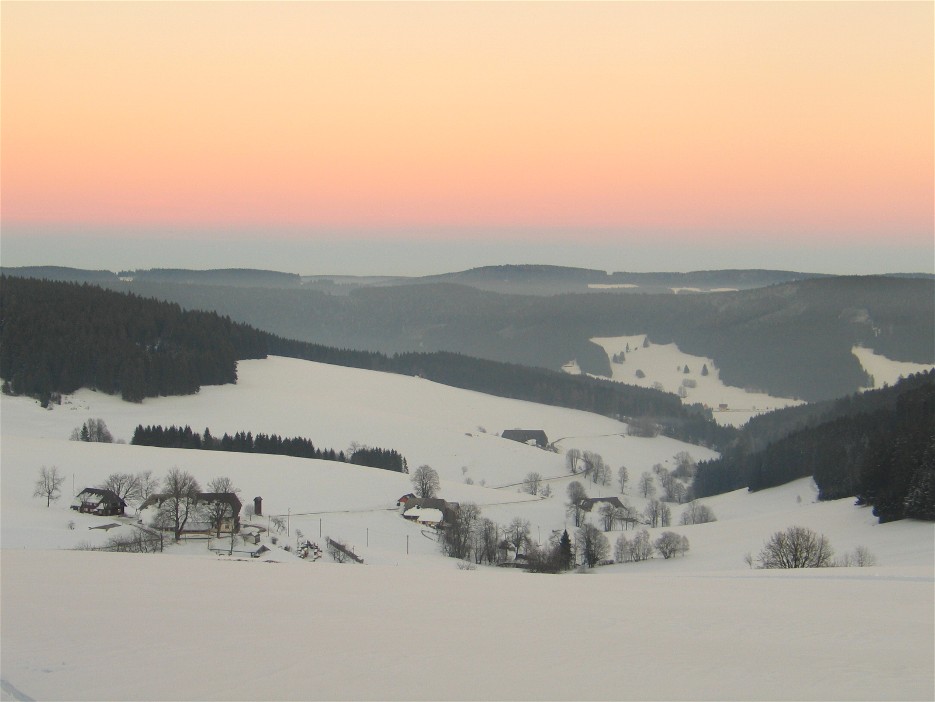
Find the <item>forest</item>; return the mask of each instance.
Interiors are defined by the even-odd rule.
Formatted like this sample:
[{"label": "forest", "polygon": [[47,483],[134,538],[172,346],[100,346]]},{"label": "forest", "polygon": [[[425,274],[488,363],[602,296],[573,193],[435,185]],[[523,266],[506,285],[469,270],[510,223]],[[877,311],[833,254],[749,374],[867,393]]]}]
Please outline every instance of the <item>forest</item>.
[{"label": "forest", "polygon": [[47,281],[2,276],[0,280],[0,370],[5,392],[34,396],[46,405],[55,394],[70,393],[82,387],[119,395],[125,400],[138,402],[149,396],[193,394],[202,386],[235,382],[237,360],[266,357],[265,334],[212,312],[183,311],[179,305],[105,290],[95,285]]},{"label": "forest", "polygon": [[780,485],[802,477],[813,476],[822,500],[842,498],[857,495],[859,504],[872,506],[874,514],[883,522],[904,518],[935,520],[935,371],[909,376],[892,387],[848,397],[825,405],[823,414],[803,414],[802,407],[779,410],[751,421],[742,431],[737,441],[724,452],[721,458],[699,464],[694,484],[695,495],[702,497],[746,487],[753,491]]},{"label": "forest", "polygon": [[189,425],[164,427],[160,425],[147,426],[137,425],[130,444],[155,447],[238,452],[289,456],[303,458],[344,462],[408,474],[408,466],[405,458],[395,450],[369,447],[355,447],[348,456],[344,451],[316,447],[310,439],[299,437],[284,437],[274,434],[256,433],[242,431],[215,437],[207,427],[203,434],[193,431]]}]

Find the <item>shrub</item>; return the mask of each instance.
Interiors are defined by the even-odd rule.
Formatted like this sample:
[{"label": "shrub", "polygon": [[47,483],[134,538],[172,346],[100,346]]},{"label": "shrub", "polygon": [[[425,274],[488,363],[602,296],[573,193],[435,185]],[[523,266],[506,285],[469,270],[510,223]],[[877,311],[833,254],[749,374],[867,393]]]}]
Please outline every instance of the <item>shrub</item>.
[{"label": "shrub", "polygon": [[833,565],[833,551],[827,538],[806,528],[794,526],[783,531],[775,533],[765,544],[758,557],[758,568],[791,568],[828,567]]}]

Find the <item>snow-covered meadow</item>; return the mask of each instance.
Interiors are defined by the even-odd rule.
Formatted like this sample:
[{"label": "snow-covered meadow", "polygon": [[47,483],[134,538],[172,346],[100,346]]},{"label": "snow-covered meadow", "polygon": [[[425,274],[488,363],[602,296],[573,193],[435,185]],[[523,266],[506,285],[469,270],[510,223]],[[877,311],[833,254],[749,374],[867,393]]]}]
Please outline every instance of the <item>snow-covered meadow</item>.
[{"label": "snow-covered meadow", "polygon": [[[603,348],[611,362],[612,380],[642,387],[655,387],[667,392],[680,393],[684,403],[700,403],[712,409],[714,418],[720,425],[741,426],[756,415],[801,403],[798,399],[773,396],[768,394],[725,384],[719,377],[719,369],[713,359],[684,353],[676,344],[651,344],[644,347],[645,334],[628,336],[592,338],[592,341]],[[863,347],[856,346],[851,350],[864,369],[874,380],[874,388],[895,384],[901,377],[933,369],[934,365],[894,361]],[[577,362],[573,361],[565,366],[565,371],[576,375],[581,372]]]},{"label": "snow-covered meadow", "polygon": [[[46,411],[27,398],[0,399],[0,515],[3,699],[897,699],[931,699],[935,690],[934,532],[932,524],[906,521],[882,525],[850,500],[818,504],[808,479],[754,495],[740,491],[705,500],[719,520],[705,525],[670,527],[689,538],[691,549],[684,557],[606,566],[585,574],[535,575],[486,567],[461,571],[417,525],[401,519],[395,500],[412,489],[408,476],[345,464],[284,457],[70,442],[70,432],[89,418],[103,418],[117,439],[129,440],[137,424],[184,424],[216,434],[245,430],[311,438],[320,447],[346,450],[352,443],[398,449],[411,465],[430,464],[440,473],[442,498],[482,505],[482,514],[504,525],[517,516],[530,521],[532,539],[544,542],[553,529],[570,528],[564,506],[567,473],[563,451],[573,447],[600,453],[613,469],[626,464],[631,479],[622,496],[617,486],[585,484],[590,496],[618,495],[639,510],[646,502],[635,490],[640,474],[658,463],[670,468],[681,450],[702,461],[711,452],[666,438],[642,439],[626,436],[626,425],[597,415],[497,398],[445,387],[420,379],[273,358],[240,363],[237,386],[207,387],[193,397],[151,399],[137,405],[85,390]],[[270,514],[287,516],[289,530],[263,559],[216,557],[198,540],[171,547],[161,556],[70,551],[80,543],[101,544],[115,532],[90,528],[118,520],[81,515],[67,508],[71,495],[117,471],[164,473],[175,465],[193,473],[203,484],[220,475],[230,476],[246,502],[262,495],[266,528]],[[877,557],[876,567],[786,572],[751,570],[744,561],[773,533],[793,524],[822,532],[840,554],[863,545]],[[330,536],[345,542],[366,561],[364,566],[301,561],[281,547],[294,542],[296,529],[315,541]],[[48,508],[31,494],[39,467],[53,464],[66,475],[63,498]],[[497,437],[509,428],[543,429],[561,450],[556,454]],[[543,499],[521,492],[517,484],[532,470],[547,477],[553,496]]]}]

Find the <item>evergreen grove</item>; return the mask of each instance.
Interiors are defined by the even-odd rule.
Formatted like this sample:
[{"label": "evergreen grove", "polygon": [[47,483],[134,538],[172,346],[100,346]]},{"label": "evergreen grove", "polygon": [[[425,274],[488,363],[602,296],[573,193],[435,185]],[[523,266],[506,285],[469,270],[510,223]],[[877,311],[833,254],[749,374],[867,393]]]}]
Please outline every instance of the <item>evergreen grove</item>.
[{"label": "evergreen grove", "polygon": [[404,473],[408,473],[408,466],[405,458],[395,450],[366,447],[355,448],[349,456],[343,451],[316,447],[310,439],[299,437],[282,437],[275,434],[254,433],[243,431],[215,438],[207,427],[203,434],[193,431],[190,426],[181,427],[171,426],[165,428],[160,425],[149,426],[137,425],[130,444],[143,446],[224,451],[278,455],[343,462]]}]

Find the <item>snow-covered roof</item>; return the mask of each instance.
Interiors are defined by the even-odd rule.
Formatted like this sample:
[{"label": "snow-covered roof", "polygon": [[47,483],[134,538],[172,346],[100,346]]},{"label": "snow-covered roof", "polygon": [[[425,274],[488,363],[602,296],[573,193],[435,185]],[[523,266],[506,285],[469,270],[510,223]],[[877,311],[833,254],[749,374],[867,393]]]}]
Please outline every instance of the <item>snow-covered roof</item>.
[{"label": "snow-covered roof", "polygon": [[414,518],[421,523],[440,523],[443,519],[443,514],[441,510],[432,508],[425,508],[415,507],[404,512],[404,516],[410,518]]}]

